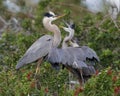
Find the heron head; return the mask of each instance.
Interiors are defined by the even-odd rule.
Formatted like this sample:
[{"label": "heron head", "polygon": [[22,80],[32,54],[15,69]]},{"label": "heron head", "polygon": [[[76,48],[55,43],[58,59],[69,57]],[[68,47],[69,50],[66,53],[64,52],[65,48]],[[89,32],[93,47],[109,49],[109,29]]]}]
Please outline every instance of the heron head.
[{"label": "heron head", "polygon": [[45,12],[44,17],[47,17],[45,18],[51,21],[53,21],[62,17],[66,15],[65,14],[60,16],[55,15],[55,13],[51,11],[50,11],[46,13]]},{"label": "heron head", "polygon": [[64,22],[67,27],[63,27],[62,25],[62,27],[65,31],[70,33],[74,31],[75,25],[71,20],[70,23],[68,23],[64,21]]}]

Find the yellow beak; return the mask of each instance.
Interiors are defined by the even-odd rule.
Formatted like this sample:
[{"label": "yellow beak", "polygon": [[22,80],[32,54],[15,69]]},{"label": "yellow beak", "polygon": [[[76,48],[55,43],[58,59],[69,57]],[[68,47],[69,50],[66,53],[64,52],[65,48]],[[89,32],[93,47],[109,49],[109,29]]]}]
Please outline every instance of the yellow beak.
[{"label": "yellow beak", "polygon": [[63,28],[65,26],[59,25],[60,28]]},{"label": "yellow beak", "polygon": [[64,15],[57,16],[57,20],[58,19],[65,16],[67,14],[62,14]]}]

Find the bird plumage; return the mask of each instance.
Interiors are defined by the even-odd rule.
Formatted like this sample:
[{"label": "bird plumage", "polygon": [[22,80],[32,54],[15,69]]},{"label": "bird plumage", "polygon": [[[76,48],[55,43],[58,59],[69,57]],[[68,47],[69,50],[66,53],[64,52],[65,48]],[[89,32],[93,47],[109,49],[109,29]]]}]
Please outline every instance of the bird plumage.
[{"label": "bird plumage", "polygon": [[[71,64],[70,62],[71,65],[69,67],[72,71],[73,69],[76,74],[77,72],[77,76],[78,76],[80,80],[84,78],[86,81],[86,77],[88,80],[88,77],[91,77],[91,75],[95,74],[95,70],[94,66],[96,62],[99,62],[99,58],[94,50],[87,46],[80,46],[75,42],[72,41],[73,35],[74,37],[74,33],[75,23],[74,25],[73,21],[69,23],[68,23],[64,21],[67,26],[68,27],[61,27],[67,32],[69,32],[69,36],[67,37],[71,37],[65,42],[63,40],[63,43],[65,43],[64,46],[66,43],[66,46],[69,41],[70,43],[70,44],[73,48],[72,50],[67,47],[69,51],[68,53],[70,52],[71,54],[70,55],[76,54],[71,58],[76,58],[71,60],[73,60]],[[76,52],[76,48],[80,50],[78,50]],[[80,71],[81,70],[83,71]],[[80,73],[81,72],[83,73]]]},{"label": "bird plumage", "polygon": [[[94,54],[92,57],[92,55],[88,55],[88,57],[86,54],[83,50],[83,49],[79,47],[80,48],[68,47],[63,49],[59,48],[52,48],[49,53],[48,55],[47,62],[48,60],[51,64],[55,65],[53,64],[62,64],[66,66],[68,65],[74,67],[72,68],[77,68],[81,69],[83,67],[87,67],[87,64],[85,62],[88,60],[86,59],[93,60],[97,61],[95,60],[99,61],[98,60],[95,56],[94,58]],[[77,63],[78,61],[79,63],[75,65],[75,61]]]},{"label": "bird plumage", "polygon": [[58,29],[57,25],[50,23],[53,21],[61,17],[62,16],[57,16],[52,12],[51,11],[46,13],[45,14],[43,20],[43,24],[46,29],[54,33],[54,36],[46,35],[45,35],[41,37],[33,43],[23,56],[21,58],[18,62],[16,66],[16,69],[18,69],[25,65],[33,62],[45,57],[48,54],[52,47],[58,47],[59,43],[60,45],[61,39],[61,34],[59,28]]},{"label": "bird plumage", "polygon": [[49,35],[45,35],[43,36],[34,42],[22,57],[18,62],[16,66],[16,69],[18,69],[24,65],[31,63],[37,60],[42,57],[47,55],[52,45],[52,43],[53,37]]}]

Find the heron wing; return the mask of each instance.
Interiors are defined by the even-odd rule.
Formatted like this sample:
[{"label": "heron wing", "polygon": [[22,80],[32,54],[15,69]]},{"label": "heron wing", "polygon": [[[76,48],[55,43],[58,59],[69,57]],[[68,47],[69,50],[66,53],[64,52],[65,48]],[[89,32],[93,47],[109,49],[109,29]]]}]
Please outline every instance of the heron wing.
[{"label": "heron wing", "polygon": [[83,47],[74,48],[70,48],[68,49],[70,54],[75,56],[73,56],[74,60],[74,61],[71,65],[73,68],[78,69],[82,69],[83,73],[83,75],[85,75],[86,76],[95,74],[95,70],[94,66],[90,65],[89,66],[86,62],[86,58],[94,58],[92,57],[99,59],[95,52],[95,51],[90,48],[86,46],[81,46]]},{"label": "heron wing", "polygon": [[84,76],[87,76],[95,74],[96,71],[95,70],[94,66],[86,66],[88,67],[84,67],[82,70]]},{"label": "heron wing", "polygon": [[71,65],[72,62],[73,64],[73,55],[70,55],[69,52],[63,49],[57,48],[52,48],[49,53],[47,60],[48,61],[53,65],[56,67],[55,64],[60,64],[67,65]]},{"label": "heron wing", "polygon": [[49,35],[45,35],[41,37],[33,43],[30,47],[26,52],[23,57],[19,60],[16,66],[16,69],[18,69],[23,66],[27,64],[31,63],[37,60],[42,57],[46,56],[49,52],[52,45],[53,37]]},{"label": "heron wing", "polygon": [[[91,75],[95,73],[95,69],[94,66],[86,64],[85,59],[86,61],[86,57],[89,52],[87,53],[86,51],[86,56],[84,51],[88,50],[84,48],[83,49],[81,48],[68,47],[64,49],[54,48],[52,48],[48,56],[48,60],[50,63],[55,65],[56,64],[61,64],[67,67],[68,66],[74,69],[82,69],[84,74],[84,75],[88,76],[86,75]],[[88,55],[89,56],[87,57],[91,57],[91,53],[90,56]]]},{"label": "heron wing", "polygon": [[73,57],[69,57],[71,58],[69,59],[74,58],[73,61],[73,62],[77,60],[80,61],[85,61],[86,59],[84,52],[81,48],[75,47],[69,47],[63,50],[69,51],[68,52],[68,54]]},{"label": "heron wing", "polygon": [[[85,68],[86,64],[82,61],[85,61],[85,57],[83,51],[78,48],[70,47],[68,47],[64,49],[54,48],[52,48],[49,53],[48,58],[47,60],[52,64],[60,64],[60,63],[66,66],[72,66],[74,68],[79,67],[80,68],[84,66]],[[76,61],[77,63],[78,65],[76,65]],[[80,64],[78,64],[79,62]]]},{"label": "heron wing", "polygon": [[81,48],[84,52],[86,58],[93,60],[94,59],[99,62],[100,61],[98,56],[97,55],[95,51],[87,46],[81,46]]}]

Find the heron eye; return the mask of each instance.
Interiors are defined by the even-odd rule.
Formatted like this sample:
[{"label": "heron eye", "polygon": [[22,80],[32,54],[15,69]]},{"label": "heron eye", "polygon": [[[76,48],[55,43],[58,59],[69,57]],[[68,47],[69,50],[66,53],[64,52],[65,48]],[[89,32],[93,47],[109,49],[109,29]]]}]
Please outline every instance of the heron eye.
[{"label": "heron eye", "polygon": [[46,40],[48,41],[52,40],[50,39],[50,38]]}]

